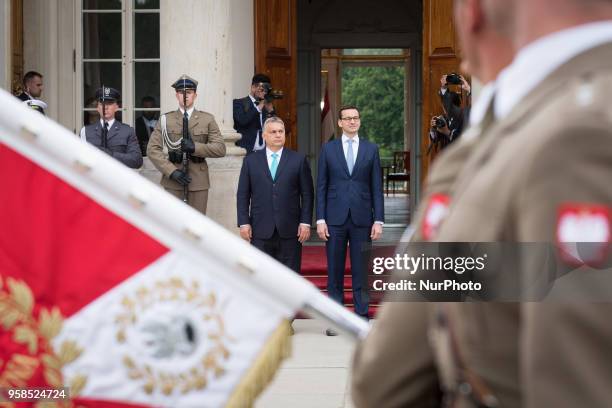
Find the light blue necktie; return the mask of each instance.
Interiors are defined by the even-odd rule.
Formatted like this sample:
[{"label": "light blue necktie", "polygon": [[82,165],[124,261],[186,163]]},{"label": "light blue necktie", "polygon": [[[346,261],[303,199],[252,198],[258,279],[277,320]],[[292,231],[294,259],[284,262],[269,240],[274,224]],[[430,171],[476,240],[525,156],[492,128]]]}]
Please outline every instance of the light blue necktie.
[{"label": "light blue necktie", "polygon": [[271,155],[273,159],[271,164],[270,169],[271,174],[273,181],[275,178],[278,165],[278,154],[276,153],[274,153]]},{"label": "light blue necktie", "polygon": [[354,140],[351,138],[348,139],[347,161],[347,162],[349,173],[350,174],[352,175],[353,170],[354,166],[354,158],[353,147],[352,147]]}]

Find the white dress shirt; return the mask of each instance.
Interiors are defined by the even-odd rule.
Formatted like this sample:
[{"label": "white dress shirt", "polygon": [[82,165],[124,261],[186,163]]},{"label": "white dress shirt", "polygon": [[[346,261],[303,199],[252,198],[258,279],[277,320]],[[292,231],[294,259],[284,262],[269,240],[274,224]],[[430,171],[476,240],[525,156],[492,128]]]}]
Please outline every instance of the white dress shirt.
[{"label": "white dress shirt", "polygon": [[[264,148],[266,146],[262,136],[262,131],[258,129],[255,142],[253,148],[254,151],[260,150]],[[259,107],[257,102],[253,96],[249,94],[250,95],[248,95],[259,114],[260,127],[263,129],[263,118],[262,111]]]},{"label": "white dress shirt", "polygon": [[521,100],[558,68],[581,53],[598,46],[612,41],[612,22],[607,21],[586,24],[559,31],[536,40],[521,49],[510,66],[501,72],[497,82],[497,89],[495,103],[495,115],[497,119],[506,117]]},{"label": "white dress shirt", "polygon": [[[113,119],[107,121],[108,125],[108,129],[111,129],[115,121],[114,117]],[[102,128],[104,128],[104,122],[101,118],[100,123]]]},{"label": "white dress shirt", "polygon": [[[192,107],[187,110],[188,119],[190,119],[193,112],[195,108],[193,105]],[[185,111],[184,109],[179,107],[179,111],[180,110],[182,115],[184,115]]]},{"label": "white dress shirt", "polygon": [[[359,137],[360,136],[356,135],[353,138],[354,143],[353,141],[352,147],[353,151],[353,157],[356,163],[356,161],[358,151],[359,141]],[[348,150],[349,142],[348,144],[349,137],[344,134],[342,136],[342,143],[345,159],[347,159]]]},{"label": "white dress shirt", "polygon": [[268,167],[271,168],[272,163],[273,159],[272,154],[276,153],[278,155],[277,162],[278,163],[280,163],[281,155],[282,157],[283,148],[281,147],[277,152],[273,152],[273,151],[266,147],[266,151]]}]

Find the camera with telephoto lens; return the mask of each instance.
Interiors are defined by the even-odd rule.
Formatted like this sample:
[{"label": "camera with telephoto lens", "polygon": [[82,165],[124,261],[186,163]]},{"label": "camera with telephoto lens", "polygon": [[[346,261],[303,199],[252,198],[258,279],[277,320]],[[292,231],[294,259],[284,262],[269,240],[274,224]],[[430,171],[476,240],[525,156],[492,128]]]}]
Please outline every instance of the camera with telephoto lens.
[{"label": "camera with telephoto lens", "polygon": [[264,98],[267,103],[271,102],[276,99],[282,99],[284,96],[283,91],[279,90],[273,89],[271,84],[269,83],[263,83],[261,84],[265,92],[265,94]]},{"label": "camera with telephoto lens", "polygon": [[462,84],[462,80],[460,75],[456,73],[451,73],[446,76],[446,81],[448,84],[455,85],[460,85]]},{"label": "camera with telephoto lens", "polygon": [[438,128],[444,128],[446,125],[446,120],[441,116],[437,116],[439,117],[435,117],[435,127]]}]

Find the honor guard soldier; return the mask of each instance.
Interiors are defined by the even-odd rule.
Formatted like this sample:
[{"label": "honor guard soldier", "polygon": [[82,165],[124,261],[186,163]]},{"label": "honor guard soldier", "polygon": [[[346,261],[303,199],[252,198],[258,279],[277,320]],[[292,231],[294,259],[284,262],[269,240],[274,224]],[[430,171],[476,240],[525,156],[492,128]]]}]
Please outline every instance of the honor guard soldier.
[{"label": "honor guard soldier", "polygon": [[115,120],[115,113],[120,109],[118,101],[120,100],[120,94],[116,89],[104,86],[96,91],[97,109],[101,119],[96,123],[83,127],[80,132],[81,139],[97,147],[104,152],[118,160],[130,168],[138,168],[142,166],[143,161],[138,142],[134,129],[130,126]]},{"label": "honor guard soldier", "polygon": [[175,90],[179,108],[161,116],[150,138],[146,153],[155,166],[162,174],[161,185],[169,192],[204,214],[206,213],[208,191],[210,183],[206,158],[224,157],[226,151],[224,142],[217,124],[212,114],[194,109],[194,104],[197,98],[197,80],[183,74],[172,86]]}]

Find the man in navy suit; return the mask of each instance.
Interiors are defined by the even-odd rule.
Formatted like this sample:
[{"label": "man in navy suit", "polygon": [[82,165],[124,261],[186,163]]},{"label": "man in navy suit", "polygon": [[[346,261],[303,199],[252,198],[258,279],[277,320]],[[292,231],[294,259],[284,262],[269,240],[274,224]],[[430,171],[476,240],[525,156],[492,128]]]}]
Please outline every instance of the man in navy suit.
[{"label": "man in navy suit", "polygon": [[[328,293],[330,297],[341,304],[343,303],[343,284],[347,244],[349,244],[351,265],[353,297],[355,312],[367,319],[369,298],[367,280],[367,267],[372,241],[381,238],[384,221],[384,203],[380,160],[378,148],[374,143],[359,138],[360,114],[356,106],[345,106],[340,109],[338,124],[343,132],[341,139],[336,139],[326,143],[322,149],[318,165],[317,192],[317,232],[319,237],[326,242],[328,273]],[[333,329],[327,329],[326,334],[332,336],[337,334]]]},{"label": "man in navy suit", "polygon": [[285,148],[285,127],[281,118],[273,117],[264,122],[263,137],[266,143],[266,148],[246,157],[242,164],[237,193],[237,217],[241,237],[296,272],[300,272],[302,243],[309,239],[312,214],[314,193],[310,167],[305,155]]},{"label": "man in navy suit", "polygon": [[271,100],[266,100],[266,93],[271,88],[270,84],[271,82],[269,77],[263,74],[257,74],[253,76],[250,94],[243,98],[233,100],[233,113],[234,127],[237,132],[241,134],[241,139],[235,142],[236,145],[246,149],[246,155],[265,148],[265,143],[262,136],[262,126],[269,117],[276,116],[275,109]]}]

